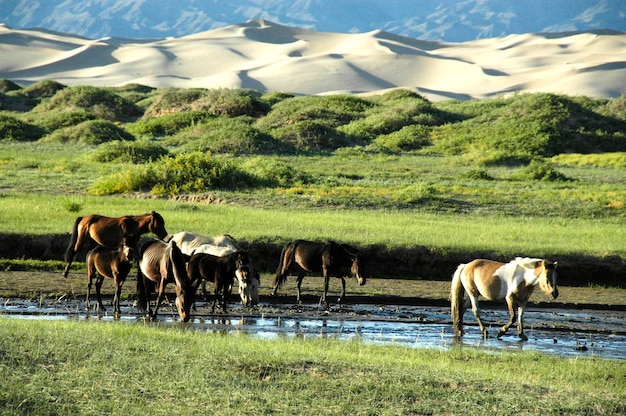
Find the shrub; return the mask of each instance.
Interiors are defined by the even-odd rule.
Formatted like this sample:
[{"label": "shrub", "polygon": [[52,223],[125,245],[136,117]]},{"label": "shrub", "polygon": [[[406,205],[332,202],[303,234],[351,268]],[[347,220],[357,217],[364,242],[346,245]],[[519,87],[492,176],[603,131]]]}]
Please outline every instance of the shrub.
[{"label": "shrub", "polygon": [[215,153],[224,153],[234,155],[262,153],[273,153],[286,148],[268,135],[261,132],[251,125],[252,121],[249,117],[230,118],[226,117],[217,117],[181,131],[164,142],[168,144],[181,146],[181,151],[189,152],[198,151]]},{"label": "shrub", "polygon": [[194,110],[190,111],[164,115],[160,117],[146,118],[124,126],[128,132],[137,136],[146,136],[151,137],[168,136],[173,135],[186,128],[206,121],[215,116],[205,110]]},{"label": "shrub", "polygon": [[89,120],[93,120],[95,116],[89,112],[83,109],[76,109],[78,110],[63,112],[51,112],[42,114],[33,121],[33,123],[49,132],[52,132],[61,128],[74,126]]},{"label": "shrub", "polygon": [[376,149],[383,149],[398,152],[418,150],[431,144],[429,134],[431,127],[418,124],[403,127],[398,131],[388,134],[378,136],[369,148]]},{"label": "shrub", "polygon": [[239,169],[234,162],[226,159],[219,159],[207,154],[197,152],[188,154],[183,154],[173,157],[167,156],[153,162],[130,169],[100,180],[90,188],[90,192],[99,195],[148,190],[154,194],[200,193],[216,189],[238,189],[254,186],[257,182],[253,176]]},{"label": "shrub", "polygon": [[272,130],[272,136],[276,139],[286,143],[301,151],[330,151],[353,144],[346,137],[324,121],[308,120],[303,121]]},{"label": "shrub", "polygon": [[62,84],[55,81],[49,80],[43,80],[35,83],[22,89],[20,93],[26,96],[31,98],[35,98],[40,100],[44,98],[48,98],[52,97],[60,91],[66,88],[66,86]]},{"label": "shrub", "polygon": [[19,120],[11,116],[3,114],[0,114],[0,141],[35,141],[42,137],[45,132],[41,128]]},{"label": "shrub", "polygon": [[259,93],[251,90],[241,89],[228,89],[224,88],[214,89],[186,89],[168,88],[161,91],[147,111],[146,115],[151,117],[180,112],[184,111],[203,110],[215,115],[220,115],[234,117],[243,115],[256,116],[264,114],[269,110],[269,106],[259,101]]},{"label": "shrub", "polygon": [[310,182],[310,177],[303,172],[298,171],[292,167],[282,162],[275,160],[269,160],[265,158],[253,158],[246,161],[243,167],[246,171],[257,177],[262,185],[270,187],[280,186],[287,187],[302,185]]},{"label": "shrub", "polygon": [[97,145],[103,143],[114,140],[135,140],[134,136],[130,134],[110,121],[102,120],[90,120],[77,125],[60,129],[47,136],[42,139],[43,142],[50,142],[71,143]]},{"label": "shrub", "polygon": [[155,143],[145,140],[133,142],[127,141],[114,140],[100,145],[91,155],[91,159],[98,162],[121,162],[137,164],[155,161],[161,157],[169,155],[169,151],[163,147]]},{"label": "shrub", "polygon": [[99,88],[88,86],[72,86],[64,89],[56,93],[50,100],[43,102],[36,107],[34,111],[42,112],[47,111],[74,111],[77,109],[82,109],[91,112],[95,117],[111,121],[122,120],[128,120],[134,117],[141,115],[141,111],[133,104],[111,90],[103,88]]},{"label": "shrub", "polygon": [[546,181],[566,181],[570,180],[567,176],[557,171],[551,163],[545,160],[533,159],[528,166],[518,171],[511,175],[510,179],[520,181],[529,181],[533,180]]}]

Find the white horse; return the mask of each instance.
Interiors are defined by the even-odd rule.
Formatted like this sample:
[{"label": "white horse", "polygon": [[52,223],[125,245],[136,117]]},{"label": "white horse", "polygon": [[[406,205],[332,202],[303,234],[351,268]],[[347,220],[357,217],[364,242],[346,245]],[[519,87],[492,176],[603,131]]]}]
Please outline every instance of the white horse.
[{"label": "white horse", "polygon": [[[205,253],[220,257],[229,254],[240,251],[245,251],[242,247],[232,236],[225,234],[214,237],[205,236],[186,231],[183,231],[171,236],[168,240],[175,242],[183,253],[188,256],[198,253]],[[243,274],[238,269],[235,273],[238,283],[238,288],[242,304],[246,306],[259,304],[259,291],[260,281],[258,273],[255,272],[251,263],[250,266],[250,278],[246,279]]]},{"label": "white horse", "polygon": [[[489,335],[479,315],[478,299],[479,295],[493,301],[506,300],[510,316],[509,320],[498,332],[499,339],[515,321],[516,317],[515,309],[518,308],[518,335],[524,342],[527,338],[523,331],[523,312],[530,296],[536,286],[540,286],[544,293],[554,299],[558,296],[556,267],[558,263],[542,259],[518,257],[507,264],[490,260],[476,259],[467,264],[459,265],[453,276],[451,287],[451,311],[455,333],[459,336],[463,335],[463,315],[471,303],[474,315],[485,338]],[[467,292],[469,299],[464,299]]]}]

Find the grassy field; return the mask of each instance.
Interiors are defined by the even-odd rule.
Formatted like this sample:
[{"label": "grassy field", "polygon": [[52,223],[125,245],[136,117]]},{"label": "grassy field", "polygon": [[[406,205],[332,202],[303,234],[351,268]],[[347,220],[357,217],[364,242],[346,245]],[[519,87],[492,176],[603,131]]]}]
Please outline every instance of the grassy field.
[{"label": "grassy field", "polygon": [[507,415],[514,414],[571,415],[610,415],[626,413],[626,363],[600,360],[555,358],[534,353],[480,352],[470,348],[453,348],[449,351],[423,350],[392,346],[365,346],[358,341],[342,343],[332,339],[312,340],[289,338],[267,341],[246,336],[227,336],[152,325],[30,321],[0,318],[0,365],[4,387],[0,393],[0,413],[7,415],[30,414],[252,414],[316,414],[393,415],[420,414]]}]

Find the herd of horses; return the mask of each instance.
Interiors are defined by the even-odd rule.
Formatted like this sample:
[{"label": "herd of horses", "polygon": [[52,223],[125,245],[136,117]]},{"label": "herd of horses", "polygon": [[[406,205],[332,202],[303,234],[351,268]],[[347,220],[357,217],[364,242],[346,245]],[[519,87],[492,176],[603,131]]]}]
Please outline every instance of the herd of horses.
[{"label": "herd of horses", "polygon": [[[105,277],[113,279],[116,289],[113,305],[116,314],[120,313],[119,302],[122,286],[133,265],[137,264],[137,303],[139,310],[155,320],[168,283],[175,285],[176,297],[175,303],[180,319],[184,322],[189,322],[197,291],[201,284],[206,299],[206,281],[213,284],[213,312],[219,302],[225,312],[233,286],[236,279],[242,304],[246,306],[256,305],[259,301],[260,276],[253,266],[249,253],[230,235],[209,237],[185,231],[172,235],[167,233],[163,217],[154,211],[144,215],[116,217],[92,215],[76,218],[65,255],[66,266],[64,272],[66,278],[76,253],[85,245],[93,241],[98,245],[87,253],[88,284],[87,289],[87,309],[90,310],[90,298],[92,283],[95,278],[98,311],[105,310],[101,298],[101,287]],[[479,259],[458,266],[452,277],[450,297],[453,328],[457,336],[463,336],[463,316],[470,306],[484,337],[488,337],[488,332],[480,317],[479,295],[491,301],[506,301],[511,319],[496,334],[499,339],[517,321],[518,336],[523,340],[528,340],[523,331],[524,309],[536,286],[553,299],[558,297],[556,263],[545,259],[517,257],[508,263]],[[291,272],[297,271],[297,302],[300,303],[301,284],[305,274],[320,273],[324,276],[324,287],[320,302],[326,305],[330,276],[341,278],[342,289],[338,302],[345,300],[345,277],[352,274],[360,285],[367,283],[363,271],[363,256],[357,248],[347,244],[339,244],[333,241],[319,242],[297,240],[283,247],[275,277],[272,295],[276,295],[278,290]],[[151,233],[157,236],[139,245],[141,235]],[[151,302],[152,294],[157,292],[154,310]]]}]

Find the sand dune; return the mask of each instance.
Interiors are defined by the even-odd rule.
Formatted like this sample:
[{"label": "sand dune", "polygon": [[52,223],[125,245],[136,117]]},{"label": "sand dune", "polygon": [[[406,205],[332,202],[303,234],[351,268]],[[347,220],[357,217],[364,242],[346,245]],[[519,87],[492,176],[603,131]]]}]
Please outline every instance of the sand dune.
[{"label": "sand dune", "polygon": [[25,86],[43,79],[52,79],[67,85],[119,86],[132,83],[161,87],[251,88],[262,91],[284,91],[298,94],[373,93],[399,87],[414,89],[434,101],[451,98],[485,98],[520,91],[539,91],[598,97],[615,97],[626,93],[626,33],[606,31],[588,33],[526,34],[461,43],[441,43],[416,40],[379,31],[357,34],[326,33],[288,27],[261,20],[177,38],[143,40],[137,39],[107,38],[95,40],[43,30],[16,30],[0,25],[0,76]]}]

